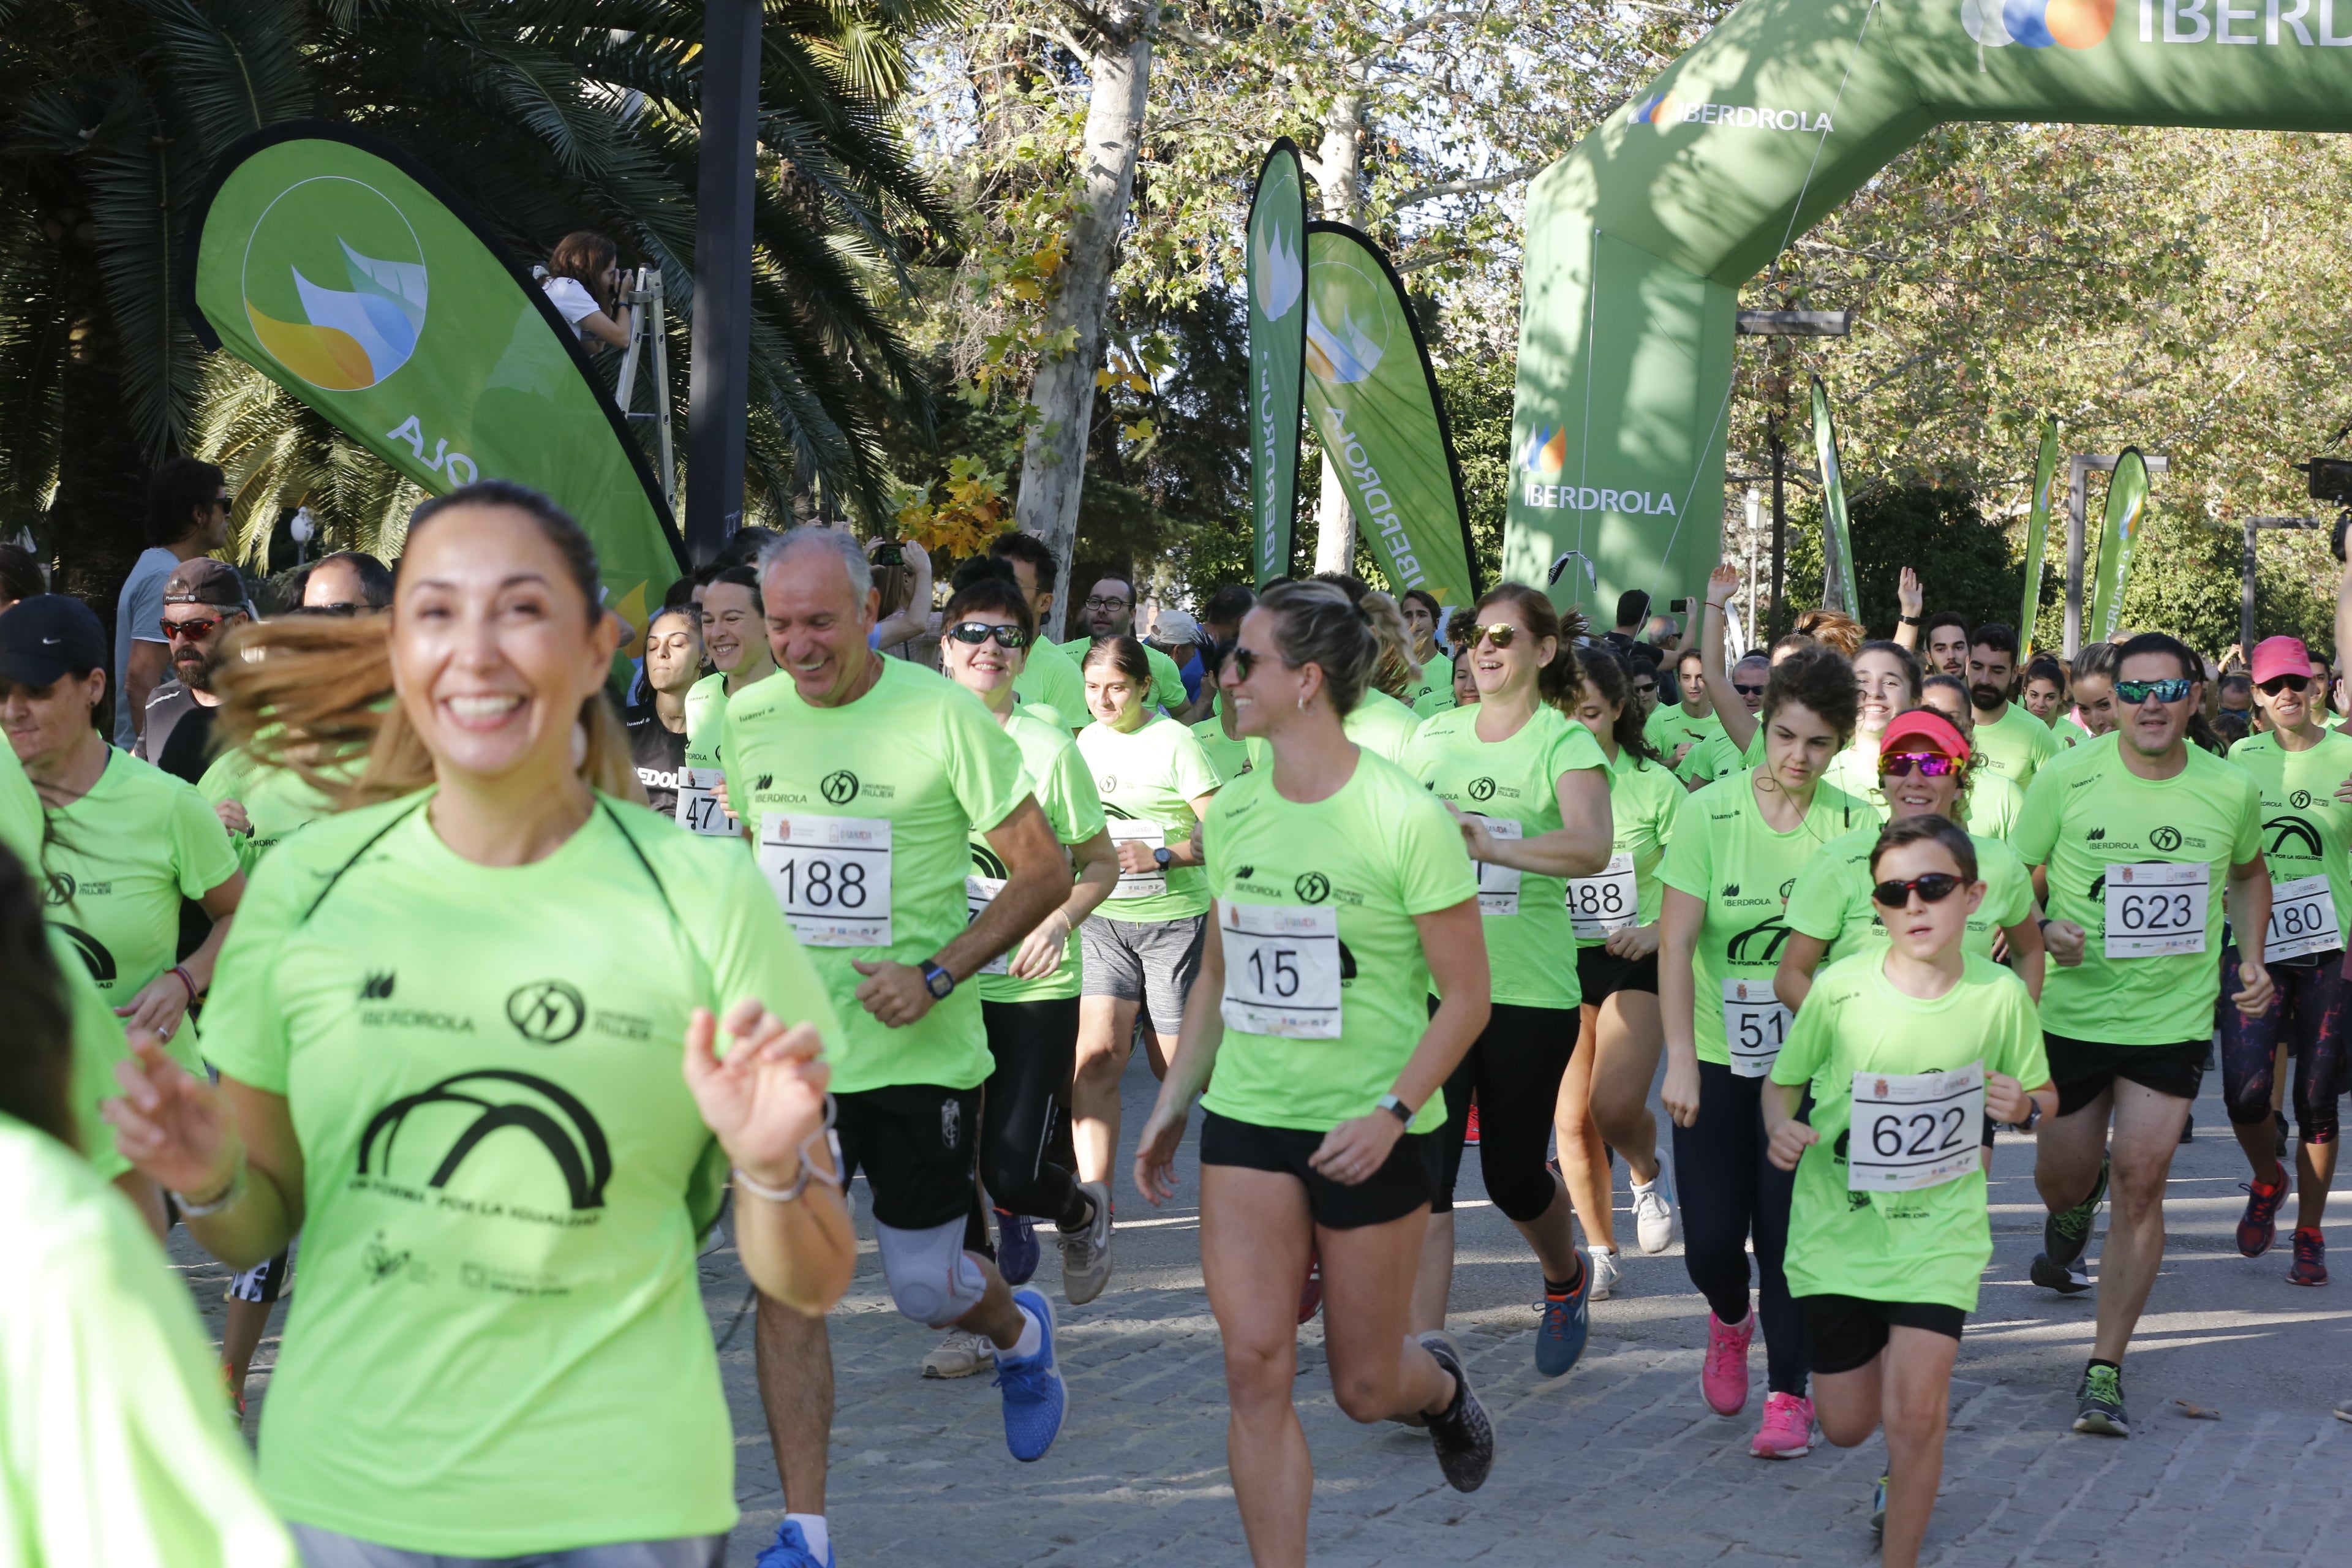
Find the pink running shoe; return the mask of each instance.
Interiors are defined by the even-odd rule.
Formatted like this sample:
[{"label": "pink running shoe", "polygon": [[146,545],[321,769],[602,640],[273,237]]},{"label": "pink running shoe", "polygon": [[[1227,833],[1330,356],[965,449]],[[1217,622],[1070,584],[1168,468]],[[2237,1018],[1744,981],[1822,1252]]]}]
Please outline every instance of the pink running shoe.
[{"label": "pink running shoe", "polygon": [[1811,1399],[1782,1393],[1770,1393],[1766,1399],[1761,1426],[1751,1443],[1751,1455],[1761,1458],[1786,1459],[1806,1456],[1810,1450],[1814,1412]]},{"label": "pink running shoe", "polygon": [[1748,1353],[1756,1325],[1753,1310],[1737,1326],[1726,1325],[1710,1312],[1708,1321],[1708,1342],[1702,1374],[1702,1394],[1708,1406],[1721,1416],[1737,1416],[1744,1408],[1748,1394]]}]

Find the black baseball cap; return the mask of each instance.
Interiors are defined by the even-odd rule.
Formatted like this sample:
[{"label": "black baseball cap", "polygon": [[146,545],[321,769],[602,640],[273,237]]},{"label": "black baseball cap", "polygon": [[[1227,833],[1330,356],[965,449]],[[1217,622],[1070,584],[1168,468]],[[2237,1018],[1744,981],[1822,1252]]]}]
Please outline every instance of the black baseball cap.
[{"label": "black baseball cap", "polygon": [[79,598],[54,593],[28,596],[0,614],[0,679],[44,690],[68,674],[106,668],[109,662],[104,631],[95,613]]}]

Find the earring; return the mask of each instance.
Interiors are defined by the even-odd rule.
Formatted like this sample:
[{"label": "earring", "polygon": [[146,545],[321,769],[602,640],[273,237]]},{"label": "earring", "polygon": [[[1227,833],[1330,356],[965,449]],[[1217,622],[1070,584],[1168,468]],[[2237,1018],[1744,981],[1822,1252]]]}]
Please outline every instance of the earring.
[{"label": "earring", "polygon": [[584,721],[576,721],[572,733],[570,749],[572,768],[576,772],[583,766],[587,758],[588,747],[588,732]]},{"label": "earring", "polygon": [[1303,696],[1297,700],[1297,708],[1299,712],[1303,713],[1307,710],[1307,700]]}]

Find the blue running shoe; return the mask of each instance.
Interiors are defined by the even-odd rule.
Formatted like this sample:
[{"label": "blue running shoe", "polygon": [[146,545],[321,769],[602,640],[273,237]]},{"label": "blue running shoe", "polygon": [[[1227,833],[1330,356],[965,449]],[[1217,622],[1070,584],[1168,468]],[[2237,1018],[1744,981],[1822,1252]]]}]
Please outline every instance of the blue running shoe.
[{"label": "blue running shoe", "polygon": [[1015,1459],[1029,1463],[1044,1457],[1058,1434],[1066,1406],[1066,1389],[1055,1360],[1054,1315],[1049,1302],[1041,1292],[1025,1289],[1013,1292],[1013,1303],[1038,1321],[1043,1341],[1036,1354],[1024,1358],[999,1350],[995,1384],[1003,1390],[1003,1416],[1009,1449]]},{"label": "blue running shoe", "polygon": [[810,1548],[800,1525],[788,1518],[779,1527],[775,1542],[760,1552],[755,1560],[755,1568],[836,1568],[830,1543],[821,1560]]},{"label": "blue running shoe", "polygon": [[1548,1290],[1542,1305],[1542,1319],[1536,1347],[1536,1365],[1540,1375],[1556,1378],[1570,1372],[1580,1359],[1589,1338],[1589,1299],[1593,1275],[1588,1263],[1580,1268],[1578,1280],[1572,1291],[1556,1295]]},{"label": "blue running shoe", "polygon": [[1012,1286],[1024,1285],[1033,1276],[1039,1263],[1041,1251],[1030,1216],[1014,1214],[999,1207],[994,1210],[997,1222],[997,1261],[1001,1276]]}]

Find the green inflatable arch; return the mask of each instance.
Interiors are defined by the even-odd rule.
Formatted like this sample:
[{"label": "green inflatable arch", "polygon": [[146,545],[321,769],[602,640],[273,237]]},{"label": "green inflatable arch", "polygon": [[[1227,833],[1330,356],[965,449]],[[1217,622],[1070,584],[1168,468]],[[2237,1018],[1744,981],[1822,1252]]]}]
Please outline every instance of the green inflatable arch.
[{"label": "green inflatable arch", "polygon": [[2352,130],[2352,0],[1750,0],[1536,181],[1530,192],[1504,575],[1537,583],[1563,553],[1577,554],[1551,588],[1557,602],[1612,606],[1621,589],[1645,587],[1659,600],[1699,592],[1719,549],[1737,292],[1742,283],[1932,126],[1947,121],[2050,121],[2315,131]]}]

